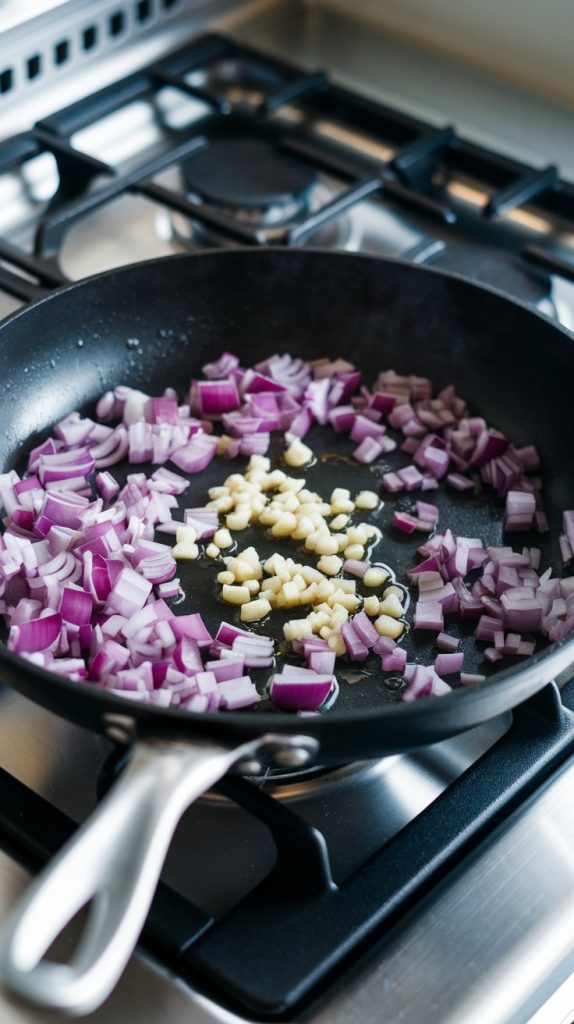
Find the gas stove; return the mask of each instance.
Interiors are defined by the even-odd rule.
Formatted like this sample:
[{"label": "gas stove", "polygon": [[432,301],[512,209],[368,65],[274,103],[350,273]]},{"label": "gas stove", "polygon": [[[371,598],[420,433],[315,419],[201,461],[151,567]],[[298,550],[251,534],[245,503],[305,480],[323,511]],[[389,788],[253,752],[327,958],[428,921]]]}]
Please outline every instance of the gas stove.
[{"label": "gas stove", "polygon": [[[14,41],[12,60],[0,69],[0,107],[4,113],[0,157],[0,316],[64,283],[111,267],[167,254],[216,246],[311,245],[432,263],[498,288],[574,328],[574,185],[574,161],[566,146],[568,115],[561,108],[424,53],[315,5],[156,2],[80,4],[69,1],[46,5],[24,24],[20,6],[8,4],[4,38]],[[186,814],[175,838],[138,952],[108,1004],[88,1019],[101,1022],[306,1020],[310,1022],[500,1024],[572,1020],[574,1003],[573,883],[574,683],[564,678],[510,715],[420,752],[327,771],[224,781]],[[123,753],[105,739],[68,724],[6,689],[0,691],[0,916],[6,912],[27,877],[62,844],[122,768]],[[1,1021],[49,1020],[0,996]],[[537,150],[536,135],[544,140],[544,164]]]}]

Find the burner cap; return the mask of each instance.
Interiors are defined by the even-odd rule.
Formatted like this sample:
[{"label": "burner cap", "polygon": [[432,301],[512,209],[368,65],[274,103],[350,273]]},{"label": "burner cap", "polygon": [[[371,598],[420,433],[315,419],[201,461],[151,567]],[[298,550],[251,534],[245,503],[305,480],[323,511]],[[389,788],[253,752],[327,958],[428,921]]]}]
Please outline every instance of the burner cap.
[{"label": "burner cap", "polygon": [[188,190],[199,195],[206,201],[223,207],[254,208],[264,209],[293,202],[304,197],[316,181],[313,171],[293,162],[290,158],[279,153],[267,142],[248,138],[239,138],[224,140],[216,140],[186,163],[184,169],[185,182]]},{"label": "burner cap", "polygon": [[432,261],[432,265],[464,276],[478,283],[489,285],[523,301],[537,304],[549,295],[551,287],[550,279],[536,271],[532,271],[512,254],[479,245],[448,244]]}]

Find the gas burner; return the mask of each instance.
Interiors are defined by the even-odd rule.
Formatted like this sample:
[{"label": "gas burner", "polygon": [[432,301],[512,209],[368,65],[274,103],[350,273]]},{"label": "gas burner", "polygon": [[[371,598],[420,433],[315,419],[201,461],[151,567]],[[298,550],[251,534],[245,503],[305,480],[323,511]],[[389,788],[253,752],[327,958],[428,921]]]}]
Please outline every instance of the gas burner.
[{"label": "gas burner", "polygon": [[214,61],[206,67],[196,68],[185,76],[186,83],[204,90],[210,94],[234,104],[252,108],[257,106],[271,93],[282,86],[282,78],[270,68],[252,59],[227,58]]},{"label": "gas burner", "polygon": [[[332,200],[335,193],[326,181],[310,168],[298,163],[263,140],[242,137],[216,140],[180,168],[180,182],[186,194],[194,201],[222,212],[243,226],[262,233],[269,244],[283,242],[287,231]],[[187,248],[199,248],[230,245],[229,238],[210,227],[176,213],[169,216],[170,235]],[[343,216],[317,230],[309,239],[309,245],[325,248],[357,248],[358,244],[349,217]]]},{"label": "gas burner", "polygon": [[316,184],[317,178],[313,170],[282,155],[265,141],[251,138],[217,139],[183,166],[183,175],[187,192],[248,222],[261,227],[286,223],[307,212],[311,193]]}]

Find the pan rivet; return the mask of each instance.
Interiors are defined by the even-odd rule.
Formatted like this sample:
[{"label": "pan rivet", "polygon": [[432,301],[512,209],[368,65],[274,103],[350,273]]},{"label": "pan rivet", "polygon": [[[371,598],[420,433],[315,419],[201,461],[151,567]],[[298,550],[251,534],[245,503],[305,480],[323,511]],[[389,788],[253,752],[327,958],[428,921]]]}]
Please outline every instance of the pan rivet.
[{"label": "pan rivet", "polygon": [[247,760],[242,762],[238,765],[238,769],[241,774],[252,776],[260,775],[263,771],[262,763],[254,759],[252,760]]},{"label": "pan rivet", "polygon": [[122,744],[129,744],[134,739],[135,725],[134,720],[125,715],[105,714],[104,719],[106,727],[106,734],[108,738],[114,742]]},{"label": "pan rivet", "polygon": [[292,768],[297,768],[306,764],[312,756],[312,752],[302,747],[292,747],[277,750],[273,756],[275,762],[279,767]]}]

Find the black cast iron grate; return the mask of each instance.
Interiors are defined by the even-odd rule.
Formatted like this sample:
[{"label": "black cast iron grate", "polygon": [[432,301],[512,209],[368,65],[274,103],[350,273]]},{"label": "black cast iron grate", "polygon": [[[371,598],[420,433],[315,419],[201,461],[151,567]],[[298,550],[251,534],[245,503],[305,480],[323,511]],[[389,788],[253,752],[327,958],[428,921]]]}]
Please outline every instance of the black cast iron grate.
[{"label": "black cast iron grate", "polygon": [[[553,683],[514,711],[512,726],[503,737],[418,816],[344,882],[336,886],[331,874],[328,849],[322,834],[288,808],[243,779],[229,777],[218,786],[225,795],[262,820],[270,830],[277,848],[277,861],[271,873],[227,914],[217,921],[160,882],[142,939],[142,946],[167,967],[229,1008],[259,1021],[305,1019],[314,1003],[340,981],[342,974],[370,944],[383,941],[412,907],[433,892],[437,884],[535,791],[574,753],[574,685],[571,681],[560,692]],[[54,854],[74,831],[74,822],[4,771],[0,771],[0,846],[34,870]]]},{"label": "black cast iron grate", "polygon": [[[216,138],[243,135],[267,140],[278,151],[341,181],[341,190],[307,215],[273,235],[273,244],[297,245],[365,199],[402,208],[428,231],[455,239],[459,236],[511,251],[527,267],[574,280],[574,252],[568,248],[567,237],[574,229],[574,185],[561,179],[554,164],[536,169],[460,137],[452,127],[439,128],[335,84],[323,72],[306,72],[218,35],[208,35],[165,59],[42,120],[32,130],[0,143],[0,175],[20,168],[42,153],[52,153],[57,165],[60,186],[37,221],[32,252],[0,236],[0,287],[27,301],[67,281],[58,258],[66,234],[79,219],[125,194],[138,195],[211,230],[232,244],[268,245],[270,235],[226,209],[214,206],[154,180],[165,169],[183,164]],[[169,144],[162,153],[147,157],[126,172],[81,150],[73,141],[77,132],[137,101],[153,103],[166,87],[201,102],[204,113],[184,128],[166,126]],[[470,214],[448,187],[453,174],[479,183],[488,199]],[[343,143],[356,134],[393,152],[387,160]],[[508,215],[519,209],[542,227],[540,231],[514,232],[508,223]],[[254,84],[248,103],[244,91],[217,87],[233,75]],[[342,142],[316,131],[317,122],[328,122],[343,130]]]}]

